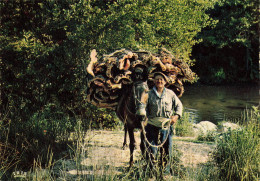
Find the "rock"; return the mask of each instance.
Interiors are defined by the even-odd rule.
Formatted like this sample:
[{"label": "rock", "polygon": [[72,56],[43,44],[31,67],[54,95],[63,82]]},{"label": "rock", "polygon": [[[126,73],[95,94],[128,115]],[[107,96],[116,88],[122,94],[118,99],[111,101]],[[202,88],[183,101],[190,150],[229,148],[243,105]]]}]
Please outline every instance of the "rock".
[{"label": "rock", "polygon": [[197,124],[193,124],[194,133],[197,135],[201,134],[205,135],[209,132],[217,132],[217,126],[213,123],[209,121],[201,121],[201,122]]},{"label": "rock", "polygon": [[218,124],[218,132],[219,132],[223,133],[228,131],[230,129],[231,130],[240,129],[241,127],[237,124],[229,122],[222,122]]}]

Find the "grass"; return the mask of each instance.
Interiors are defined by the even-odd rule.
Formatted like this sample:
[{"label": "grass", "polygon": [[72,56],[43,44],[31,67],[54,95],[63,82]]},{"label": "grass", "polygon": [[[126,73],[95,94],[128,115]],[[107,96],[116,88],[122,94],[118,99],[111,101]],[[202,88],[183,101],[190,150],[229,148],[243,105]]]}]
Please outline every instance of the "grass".
[{"label": "grass", "polygon": [[[7,149],[16,150],[7,147],[8,139],[8,125],[1,125],[0,129],[5,131],[6,142],[1,142],[1,148],[0,165],[0,180],[46,180],[126,180],[149,180],[151,175],[147,170],[147,162],[139,157],[135,157],[136,162],[132,168],[128,169],[128,163],[129,155],[123,155],[127,158],[119,166],[117,161],[122,154],[129,153],[129,150],[112,154],[114,152],[112,142],[120,145],[123,141],[123,136],[121,140],[116,140],[116,136],[120,136],[119,132],[122,132],[122,128],[117,127],[114,135],[111,135],[111,140],[101,139],[107,136],[101,131],[97,131],[93,134],[93,130],[87,131],[82,127],[82,123],[79,118],[67,143],[68,147],[64,150],[63,157],[55,157],[51,145],[45,152],[45,156],[40,155],[34,162],[30,170],[24,170],[27,172],[22,172],[23,168],[14,167],[19,161],[19,157],[15,156],[14,152],[7,151]],[[181,154],[176,146],[175,150],[174,164],[171,165],[174,171],[174,175],[163,175],[165,180],[211,180],[215,181],[220,180],[259,180],[259,165],[260,161],[259,154],[260,148],[259,133],[260,129],[259,125],[260,121],[259,111],[256,107],[245,113],[241,120],[242,129],[230,131],[221,135],[221,139],[217,138],[212,135],[206,139],[196,140],[189,138],[182,138],[175,141],[182,141],[187,143],[211,145],[216,143],[210,141],[211,137],[217,140],[215,149],[211,154],[210,161],[195,166],[185,165],[180,161]],[[190,128],[190,120],[189,122],[187,113],[182,119],[182,124],[179,125],[179,131],[183,130],[183,133],[179,132],[182,135],[191,135]],[[153,178],[158,180],[162,179],[161,171],[158,167],[153,170]],[[91,159],[94,153],[99,156],[96,160]],[[12,176],[6,174],[12,166]],[[97,135],[100,139],[100,142],[94,139]],[[117,147],[117,151],[122,149]],[[135,155],[139,152],[135,150]],[[10,153],[8,155],[1,153]]]},{"label": "grass", "polygon": [[179,138],[174,140],[177,141],[181,141],[193,143],[204,144],[211,145],[215,145],[215,142],[211,141],[199,140],[195,137],[183,137],[185,138]]},{"label": "grass", "polygon": [[220,181],[219,177],[218,179],[219,172],[218,174],[218,169],[214,163],[209,161],[208,163],[202,164],[197,167],[190,167],[186,169],[186,180],[188,181],[192,180],[193,181]]},{"label": "grass", "polygon": [[18,152],[14,146],[9,144],[8,140],[9,138],[10,125],[10,121],[4,123],[4,121],[0,121],[0,131],[1,133],[0,138],[2,138],[0,142],[0,179],[4,177],[6,177],[5,176],[10,168],[15,167],[19,161],[19,157]]},{"label": "grass", "polygon": [[202,133],[197,136],[197,140],[199,141],[214,142],[215,142],[217,137],[218,137],[218,134],[214,131],[209,131],[205,134]]},{"label": "grass", "polygon": [[234,130],[230,130],[221,136],[218,141],[216,149],[213,154],[214,161],[215,161],[220,171],[219,177],[226,180],[258,180],[260,175],[260,153],[259,155],[260,149],[260,140],[259,136],[260,126],[260,114],[259,110],[255,107],[253,107],[253,111],[247,112],[247,116],[244,120],[244,129]]},{"label": "grass", "polygon": [[177,137],[178,136],[194,136],[193,126],[194,120],[194,118],[189,114],[191,113],[185,112],[184,112],[183,116],[181,118],[177,123],[175,127]]}]

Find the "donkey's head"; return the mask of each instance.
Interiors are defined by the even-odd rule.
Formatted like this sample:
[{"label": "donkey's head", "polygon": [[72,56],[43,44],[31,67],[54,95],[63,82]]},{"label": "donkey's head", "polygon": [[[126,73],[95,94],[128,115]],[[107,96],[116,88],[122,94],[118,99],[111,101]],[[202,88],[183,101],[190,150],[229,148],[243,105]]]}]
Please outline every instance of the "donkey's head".
[{"label": "donkey's head", "polygon": [[142,82],[140,83],[135,85],[134,88],[135,105],[136,107],[136,114],[139,115],[146,116],[146,106],[148,99],[148,90],[149,92],[148,86],[146,82]]},{"label": "donkey's head", "polygon": [[146,106],[148,99],[148,93],[149,89],[146,81],[147,79],[147,73],[144,67],[136,67],[133,76],[134,83],[133,88],[133,94],[135,102],[136,111],[135,111],[137,115],[146,116]]}]

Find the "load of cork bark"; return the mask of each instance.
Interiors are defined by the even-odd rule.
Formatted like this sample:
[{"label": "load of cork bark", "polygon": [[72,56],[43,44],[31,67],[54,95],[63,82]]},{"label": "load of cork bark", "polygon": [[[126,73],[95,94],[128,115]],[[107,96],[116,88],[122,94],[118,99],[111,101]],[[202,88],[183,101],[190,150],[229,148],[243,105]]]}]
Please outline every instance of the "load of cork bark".
[{"label": "load of cork bark", "polygon": [[122,49],[114,52],[110,54],[99,57],[97,54],[96,50],[92,50],[90,56],[91,60],[87,67],[88,76],[87,91],[87,101],[94,105],[98,107],[105,108],[115,109],[118,104],[120,98],[124,92],[125,87],[133,84],[135,80],[133,77],[133,75],[136,69],[141,68],[145,70],[147,75],[147,81],[150,89],[153,85],[152,77],[155,72],[161,72],[168,77],[168,82],[166,87],[174,91],[178,97],[181,97],[184,92],[183,81],[194,82],[196,75],[190,68],[188,64],[184,61],[180,59],[175,58],[169,51],[165,49],[161,49],[158,53],[152,53],[148,51],[133,51]]}]

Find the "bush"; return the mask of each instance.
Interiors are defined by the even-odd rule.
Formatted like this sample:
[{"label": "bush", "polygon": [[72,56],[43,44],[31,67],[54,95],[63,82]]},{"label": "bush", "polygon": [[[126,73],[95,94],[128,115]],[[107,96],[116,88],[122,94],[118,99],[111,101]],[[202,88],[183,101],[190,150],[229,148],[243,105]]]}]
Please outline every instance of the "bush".
[{"label": "bush", "polygon": [[31,167],[36,159],[41,158],[44,165],[48,161],[45,153],[49,150],[54,152],[58,158],[63,155],[59,154],[66,149],[67,144],[70,134],[73,130],[76,123],[76,119],[68,116],[64,111],[53,104],[48,104],[41,110],[35,113],[28,121],[24,122],[20,120],[16,120],[10,123],[8,135],[8,145],[14,148],[18,154],[20,158],[18,167],[25,169],[27,169]]},{"label": "bush", "polygon": [[260,166],[259,168],[260,158],[260,153],[259,155],[260,147],[259,129],[260,123],[260,116],[259,111],[255,106],[253,111],[248,118],[248,121],[243,129],[239,130],[230,130],[226,133],[223,134],[222,138],[218,140],[216,148],[213,154],[213,158],[217,165],[220,171],[220,175],[221,179],[234,180],[258,180],[260,172]]},{"label": "bush", "polygon": [[34,114],[31,118],[27,123],[27,128],[31,128],[30,133],[32,133],[37,139],[41,138],[50,143],[57,142],[64,142],[68,141],[71,131],[73,131],[75,124],[76,126],[76,122],[75,118],[72,118],[61,109],[54,104],[47,104],[44,108],[44,109]]},{"label": "bush", "polygon": [[189,113],[185,112],[183,116],[177,123],[175,129],[177,137],[178,136],[193,136],[194,134],[193,129],[193,125],[192,125],[194,121],[193,122],[193,117],[191,117]]},{"label": "bush", "polygon": [[198,135],[197,140],[200,141],[205,141],[214,142],[216,140],[217,134],[215,131],[209,131],[205,134],[202,133]]},{"label": "bush", "polygon": [[8,172],[8,170],[12,167],[16,166],[19,161],[19,157],[18,154],[19,154],[15,147],[9,144],[8,141],[9,130],[10,122],[5,124],[3,124],[4,122],[4,120],[0,120],[0,134],[1,132],[0,139],[0,180],[5,177]]}]

